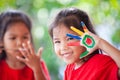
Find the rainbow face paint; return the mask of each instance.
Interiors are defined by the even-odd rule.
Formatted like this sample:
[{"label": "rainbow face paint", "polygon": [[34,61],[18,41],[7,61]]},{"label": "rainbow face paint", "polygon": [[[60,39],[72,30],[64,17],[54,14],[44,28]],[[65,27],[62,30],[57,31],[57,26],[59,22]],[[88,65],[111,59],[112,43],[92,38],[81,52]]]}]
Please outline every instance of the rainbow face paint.
[{"label": "rainbow face paint", "polygon": [[67,34],[65,35],[73,38],[74,38],[78,40],[82,40],[80,39],[82,38],[76,35],[71,34]]},{"label": "rainbow face paint", "polygon": [[71,34],[65,34],[69,37],[71,37],[81,41],[77,42],[68,43],[68,46],[78,46],[82,45],[86,47],[86,51],[81,54],[80,57],[81,58],[82,58],[88,55],[90,50],[93,48],[94,48],[94,47],[96,43],[95,44],[95,39],[86,32],[90,32],[89,31],[83,22],[81,22],[81,24],[83,28],[84,32],[83,32],[76,28],[72,26],[71,25],[71,29],[79,35],[81,36],[79,36]]}]

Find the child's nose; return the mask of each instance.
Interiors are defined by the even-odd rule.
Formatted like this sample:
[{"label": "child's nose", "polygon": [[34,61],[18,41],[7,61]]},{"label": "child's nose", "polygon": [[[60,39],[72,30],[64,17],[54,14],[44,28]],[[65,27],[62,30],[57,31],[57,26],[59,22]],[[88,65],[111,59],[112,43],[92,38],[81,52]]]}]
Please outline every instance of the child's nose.
[{"label": "child's nose", "polygon": [[23,42],[20,38],[18,41],[17,39],[17,47],[21,47]]},{"label": "child's nose", "polygon": [[68,48],[67,44],[68,43],[64,42],[62,43],[61,44],[61,50],[67,50]]}]

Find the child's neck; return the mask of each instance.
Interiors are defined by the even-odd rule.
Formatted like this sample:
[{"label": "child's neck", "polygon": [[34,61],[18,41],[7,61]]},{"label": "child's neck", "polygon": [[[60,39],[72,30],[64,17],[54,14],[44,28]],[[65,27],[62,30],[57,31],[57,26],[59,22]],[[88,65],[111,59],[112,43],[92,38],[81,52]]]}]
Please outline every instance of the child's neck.
[{"label": "child's neck", "polygon": [[75,68],[73,69],[78,69],[80,67],[93,56],[96,54],[91,54],[79,60],[75,63]]},{"label": "child's neck", "polygon": [[10,59],[6,58],[6,62],[10,68],[15,69],[21,69],[25,67],[25,64],[15,59]]},{"label": "child's neck", "polygon": [[75,70],[82,66],[85,62],[84,59],[82,59],[80,60],[75,63],[75,67],[74,68]]}]

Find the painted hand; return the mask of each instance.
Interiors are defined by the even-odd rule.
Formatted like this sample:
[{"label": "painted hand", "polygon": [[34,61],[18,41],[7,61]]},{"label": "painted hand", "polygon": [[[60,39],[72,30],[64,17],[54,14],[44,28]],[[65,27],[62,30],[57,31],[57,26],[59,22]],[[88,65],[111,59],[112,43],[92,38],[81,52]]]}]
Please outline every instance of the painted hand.
[{"label": "painted hand", "polygon": [[80,42],[76,42],[68,43],[68,46],[78,46],[82,45],[82,46],[86,47],[86,51],[80,55],[80,58],[82,58],[93,52],[93,51],[97,48],[96,43],[97,45],[100,38],[89,31],[83,22],[81,22],[81,24],[83,28],[84,32],[81,31],[72,26],[71,25],[71,29],[79,35],[81,36],[79,36],[71,34],[65,34],[69,37],[70,37],[80,40]]}]

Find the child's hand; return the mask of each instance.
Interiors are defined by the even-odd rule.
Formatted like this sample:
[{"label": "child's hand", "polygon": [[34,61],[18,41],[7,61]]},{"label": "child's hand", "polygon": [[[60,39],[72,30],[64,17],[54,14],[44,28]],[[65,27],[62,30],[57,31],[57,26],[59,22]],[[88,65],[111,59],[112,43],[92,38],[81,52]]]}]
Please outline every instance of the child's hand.
[{"label": "child's hand", "polygon": [[[88,31],[87,27],[85,25],[82,21],[81,24],[82,25],[84,32],[81,31],[77,29],[75,27],[71,27],[72,30],[78,34],[79,34],[80,36],[77,36],[77,35],[73,35],[73,34],[67,34],[67,36],[80,40],[80,42],[72,42],[72,43],[68,43],[68,46],[78,46],[78,45],[82,45],[82,46],[86,47],[86,51],[80,55],[80,58],[82,58],[86,56],[94,51],[98,48],[98,43],[100,39],[100,38],[89,31]],[[81,37],[80,37],[81,36]]]},{"label": "child's hand", "polygon": [[34,48],[33,48],[31,43],[27,43],[29,44],[23,44],[23,48],[21,49],[20,50],[20,51],[23,56],[24,57],[17,56],[17,60],[18,59],[23,62],[30,68],[34,71],[38,71],[36,70],[40,68],[40,60],[41,54],[43,49],[41,47],[36,55],[36,52],[35,54]]}]

